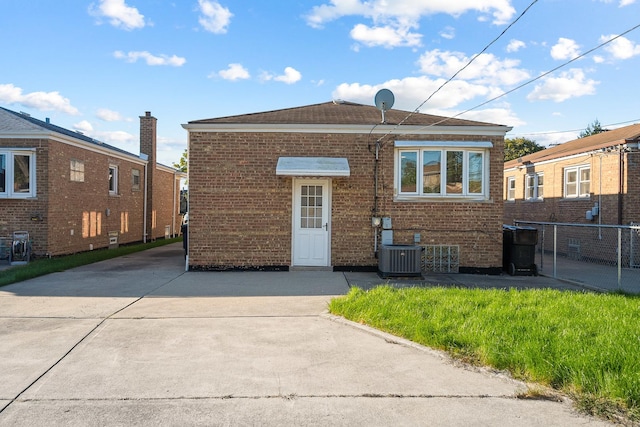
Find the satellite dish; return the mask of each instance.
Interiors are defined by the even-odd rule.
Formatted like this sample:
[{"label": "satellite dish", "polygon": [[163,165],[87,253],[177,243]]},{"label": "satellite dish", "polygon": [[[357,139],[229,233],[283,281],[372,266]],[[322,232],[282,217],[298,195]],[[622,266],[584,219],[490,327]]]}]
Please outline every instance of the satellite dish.
[{"label": "satellite dish", "polygon": [[374,100],[375,105],[382,113],[382,123],[385,123],[385,112],[392,108],[395,98],[393,94],[390,90],[386,89],[380,89],[376,94]]}]

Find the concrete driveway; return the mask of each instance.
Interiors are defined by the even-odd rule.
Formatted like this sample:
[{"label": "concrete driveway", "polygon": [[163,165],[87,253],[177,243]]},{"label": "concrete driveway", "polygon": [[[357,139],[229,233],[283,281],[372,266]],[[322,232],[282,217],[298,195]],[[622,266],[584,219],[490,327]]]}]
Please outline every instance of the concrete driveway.
[{"label": "concrete driveway", "polygon": [[70,426],[139,425],[300,425],[379,426],[418,425],[556,426],[608,424],[576,413],[568,402],[517,399],[527,386],[498,373],[456,365],[443,354],[335,317],[325,312],[328,300],[349,290],[347,275],[335,272],[185,272],[181,244],[172,245],[0,288],[0,425],[51,425]]}]

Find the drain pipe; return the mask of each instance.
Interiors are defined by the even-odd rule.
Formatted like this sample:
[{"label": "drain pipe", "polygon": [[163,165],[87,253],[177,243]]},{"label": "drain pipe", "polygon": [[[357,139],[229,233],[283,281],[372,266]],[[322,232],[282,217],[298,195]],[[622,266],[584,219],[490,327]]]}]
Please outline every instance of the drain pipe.
[{"label": "drain pipe", "polygon": [[148,155],[141,152],[140,157],[147,162],[145,165],[144,174],[144,191],[143,212],[143,243],[147,243],[147,204],[148,184]]}]

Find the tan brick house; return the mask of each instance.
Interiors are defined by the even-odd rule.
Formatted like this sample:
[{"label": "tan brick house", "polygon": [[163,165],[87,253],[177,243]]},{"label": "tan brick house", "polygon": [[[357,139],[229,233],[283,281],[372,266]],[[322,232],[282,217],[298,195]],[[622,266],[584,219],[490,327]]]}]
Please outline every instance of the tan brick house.
[{"label": "tan brick house", "polygon": [[180,221],[178,210],[180,180],[182,173],[156,162],[156,119],[147,112],[140,120],[141,132],[140,155],[136,155],[50,123],[49,118],[44,121],[0,107],[0,238],[10,242],[15,231],[27,231],[32,241],[32,255],[37,256],[53,256],[160,238],[178,233]]},{"label": "tan brick house", "polygon": [[621,225],[640,222],[640,123],[628,126],[571,141],[504,163],[504,197],[505,201],[504,218],[505,223],[511,223],[515,220],[570,223]]},{"label": "tan brick house", "polygon": [[192,121],[183,125],[189,136],[189,266],[193,269],[269,269],[284,270],[300,267],[317,267],[338,270],[375,269],[381,243],[420,245],[433,250],[428,261],[445,261],[457,271],[499,273],[502,263],[502,185],[504,134],[511,129],[506,126],[392,110],[385,112],[385,123],[381,123],[381,112],[375,107],[339,101],[252,114]]}]

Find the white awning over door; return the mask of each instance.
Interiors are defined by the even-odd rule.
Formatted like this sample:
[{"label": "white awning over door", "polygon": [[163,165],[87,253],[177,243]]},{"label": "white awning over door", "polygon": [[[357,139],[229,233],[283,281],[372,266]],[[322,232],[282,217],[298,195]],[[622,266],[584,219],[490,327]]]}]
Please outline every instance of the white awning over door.
[{"label": "white awning over door", "polygon": [[283,176],[294,176],[305,177],[310,176],[333,177],[346,177],[350,176],[350,170],[347,158],[313,157],[279,157],[276,169],[276,175]]}]

